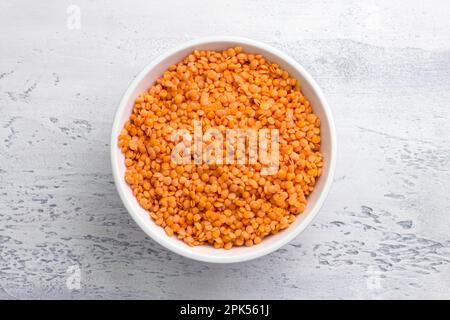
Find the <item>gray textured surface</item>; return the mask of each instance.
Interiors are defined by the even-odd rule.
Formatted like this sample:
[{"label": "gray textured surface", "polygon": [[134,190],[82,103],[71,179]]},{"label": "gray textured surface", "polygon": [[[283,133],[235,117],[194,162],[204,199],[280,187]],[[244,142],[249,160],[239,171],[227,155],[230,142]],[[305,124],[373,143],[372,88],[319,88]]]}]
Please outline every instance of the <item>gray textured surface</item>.
[{"label": "gray textured surface", "polygon": [[[0,8],[0,298],[391,298],[450,298],[450,26],[448,1],[297,1],[186,1],[140,2],[75,1],[81,10],[81,29],[73,30],[66,27],[68,1],[37,2],[1,0]],[[109,161],[109,138],[112,119],[121,95],[133,77],[154,57],[180,42],[202,36],[220,34],[246,36],[269,43],[293,56],[314,76],[322,87],[334,112],[339,138],[339,154],[335,183],[321,212],[310,228],[289,245],[268,256],[246,263],[221,266],[195,262],[170,253],[146,237],[127,214],[115,191]],[[66,286],[72,265],[81,269],[81,286],[79,290]]]}]

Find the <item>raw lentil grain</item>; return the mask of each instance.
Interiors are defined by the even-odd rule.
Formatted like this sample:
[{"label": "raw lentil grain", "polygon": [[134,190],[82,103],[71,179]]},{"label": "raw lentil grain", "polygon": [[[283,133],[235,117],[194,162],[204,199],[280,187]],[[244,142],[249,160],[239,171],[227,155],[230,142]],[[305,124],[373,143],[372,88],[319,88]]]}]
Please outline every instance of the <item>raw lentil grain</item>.
[{"label": "raw lentil grain", "polygon": [[[230,249],[234,246],[252,246],[261,243],[265,237],[287,228],[306,207],[307,197],[313,190],[316,180],[322,173],[323,158],[320,152],[320,120],[313,112],[310,103],[302,93],[298,82],[276,64],[259,55],[245,53],[239,46],[221,52],[211,51],[195,51],[179,63],[168,68],[161,78],[150,88],[136,99],[133,110],[119,137],[118,145],[124,154],[126,168],[125,179],[142,207],[147,210],[156,223],[163,228],[168,236],[176,236],[191,246],[208,244],[216,248]],[[223,132],[228,128],[274,128],[280,131],[280,167],[276,175],[260,176],[261,164],[241,165],[228,164],[220,165],[177,165],[171,162],[171,154],[174,144],[171,140],[171,132],[182,127],[193,133],[193,120],[200,120],[204,131],[213,127]]]}]

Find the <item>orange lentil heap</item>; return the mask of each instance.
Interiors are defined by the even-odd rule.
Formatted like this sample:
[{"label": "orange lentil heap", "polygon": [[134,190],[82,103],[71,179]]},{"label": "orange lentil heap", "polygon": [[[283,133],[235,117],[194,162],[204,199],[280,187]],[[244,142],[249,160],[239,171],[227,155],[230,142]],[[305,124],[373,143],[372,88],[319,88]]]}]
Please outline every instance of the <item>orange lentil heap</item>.
[{"label": "orange lentil heap", "polygon": [[[265,59],[262,55],[243,52],[239,46],[221,52],[213,51],[195,51],[178,64],[170,66],[151,88],[137,98],[131,115],[120,134],[118,144],[125,156],[126,173],[125,178],[140,204],[169,236],[176,236],[190,245],[210,244],[216,248],[230,249],[234,246],[251,246],[259,243],[266,237],[288,227],[305,208],[307,202],[306,197],[312,192],[317,178],[321,175],[323,160],[320,150],[320,120],[312,111],[310,103],[302,93],[298,82],[276,64]],[[182,128],[194,133],[194,120],[201,121],[203,132],[210,128],[217,128],[225,135],[226,129],[279,129],[279,170],[272,175],[261,175],[261,163],[249,164],[222,164],[192,163],[180,165],[172,161],[171,154],[176,143],[172,141],[172,133],[177,129]]]}]

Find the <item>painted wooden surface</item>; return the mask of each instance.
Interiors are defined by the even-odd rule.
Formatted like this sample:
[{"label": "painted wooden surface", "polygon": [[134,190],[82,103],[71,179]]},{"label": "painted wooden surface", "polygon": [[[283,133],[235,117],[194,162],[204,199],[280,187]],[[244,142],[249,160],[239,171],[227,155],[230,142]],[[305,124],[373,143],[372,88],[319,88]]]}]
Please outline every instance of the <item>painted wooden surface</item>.
[{"label": "painted wooden surface", "polygon": [[[1,0],[0,5],[0,298],[313,298],[450,298],[450,5],[448,1],[232,1],[54,1],[23,1]],[[112,120],[121,95],[135,75],[157,55],[184,41],[208,35],[243,36],[266,42],[288,53],[304,66],[322,87],[334,112],[339,141],[339,155],[335,181],[326,203],[312,226],[294,241],[271,255],[245,263],[229,265],[212,265],[189,260],[167,251],[146,237],[129,216],[117,195],[111,174],[109,155],[109,139]],[[81,14],[80,29],[73,18],[79,8]],[[79,270],[80,284],[75,280]]]}]

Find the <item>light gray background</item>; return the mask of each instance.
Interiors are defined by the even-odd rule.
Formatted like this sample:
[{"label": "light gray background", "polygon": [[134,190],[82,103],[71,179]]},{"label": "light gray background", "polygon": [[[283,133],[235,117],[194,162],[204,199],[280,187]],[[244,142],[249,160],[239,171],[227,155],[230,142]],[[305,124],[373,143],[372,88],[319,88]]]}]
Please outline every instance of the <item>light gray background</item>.
[{"label": "light gray background", "polygon": [[[450,298],[450,35],[450,1],[300,1],[290,0],[268,1],[24,1],[0,0],[0,298],[332,298]],[[146,237],[129,216],[117,195],[111,174],[109,155],[109,142],[112,120],[122,93],[136,74],[157,55],[185,41],[208,35],[244,36],[268,43],[290,54],[309,71],[323,89],[334,112],[339,141],[339,153],[335,181],[326,203],[312,226],[290,244],[270,255],[250,262],[230,265],[212,265],[189,260],[167,251]],[[67,8],[71,3],[81,8],[81,29],[67,28]],[[66,284],[73,266],[81,269],[81,289],[72,291]]]}]

